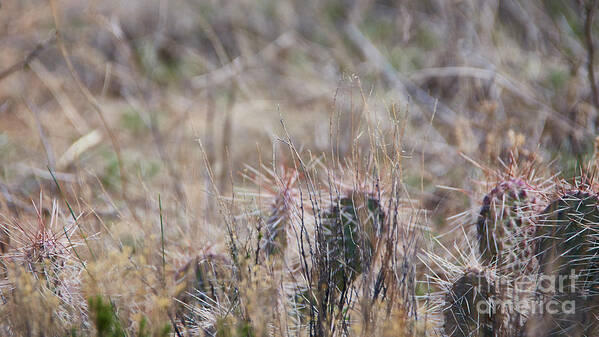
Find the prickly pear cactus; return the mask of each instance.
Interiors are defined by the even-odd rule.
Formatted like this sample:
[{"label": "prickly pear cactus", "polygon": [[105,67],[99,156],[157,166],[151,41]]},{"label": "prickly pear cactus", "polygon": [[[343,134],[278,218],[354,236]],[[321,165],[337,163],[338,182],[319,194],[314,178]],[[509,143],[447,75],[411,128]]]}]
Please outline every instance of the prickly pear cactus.
[{"label": "prickly pear cactus", "polygon": [[351,193],[353,195],[341,198],[329,210],[322,215],[322,235],[323,241],[321,245],[325,248],[329,263],[332,283],[341,291],[345,291],[350,284],[369,266],[372,257],[375,244],[373,240],[381,230],[385,217],[378,199],[371,195],[364,193]]},{"label": "prickly pear cactus", "polygon": [[0,224],[0,254],[4,254],[8,251],[8,247],[10,243],[10,237],[8,229],[5,224]]},{"label": "prickly pear cactus", "polygon": [[598,198],[596,194],[582,191],[570,191],[551,203],[543,212],[535,235],[538,242],[537,253],[539,257],[540,272],[547,275],[568,275],[572,272],[577,274],[576,280],[566,279],[566,286],[571,285],[569,281],[576,281],[576,285],[583,285],[596,278],[599,273],[599,255],[594,244],[594,236],[599,228],[599,215]]},{"label": "prickly pear cactus", "polygon": [[532,300],[531,294],[534,289],[534,285],[526,281],[526,277],[536,272],[537,264],[535,256],[535,251],[532,245],[539,208],[539,195],[535,188],[518,178],[511,178],[499,182],[484,198],[477,222],[477,230],[479,246],[479,251],[483,265],[493,269],[499,281],[495,286],[495,298],[501,303],[513,303],[513,305],[498,305],[494,317],[495,324],[494,329],[495,335],[509,336],[517,335],[524,325],[528,310],[525,304]]},{"label": "prickly pear cactus", "polygon": [[555,294],[547,298],[538,308],[538,313],[531,316],[526,324],[524,337],[544,337],[548,336],[573,337],[587,337],[599,335],[599,330],[596,305],[591,299],[579,292],[574,293],[563,293]]},{"label": "prickly pear cactus", "polygon": [[480,254],[485,265],[496,264],[502,273],[520,273],[525,270],[533,268],[534,262],[534,251],[530,244],[535,228],[534,224],[538,201],[534,191],[522,179],[512,178],[496,185],[484,198],[477,222],[477,228]]},{"label": "prickly pear cactus", "polygon": [[446,335],[452,337],[465,337],[467,336],[490,337],[494,336],[493,297],[495,293],[494,282],[484,270],[472,268],[465,271],[451,286],[445,297],[445,304],[443,312],[444,318],[444,330]]},{"label": "prickly pear cactus", "polygon": [[266,222],[266,228],[265,239],[263,245],[263,249],[267,256],[276,255],[280,255],[285,249],[287,245],[287,226],[289,218],[289,214],[287,201],[284,193],[275,199],[274,203],[271,207],[271,213]]},{"label": "prickly pear cactus", "polygon": [[[234,268],[232,262],[225,255],[206,254],[204,255],[195,257],[176,273],[175,277],[175,281],[178,291],[175,297],[178,303],[176,313],[181,320],[185,321],[189,315],[196,315],[200,312],[212,312],[216,315],[220,314],[221,308],[228,308],[231,303],[237,295],[237,290],[235,287],[235,281]],[[201,307],[203,310],[196,310]]]},{"label": "prickly pear cactus", "polygon": [[538,290],[541,296],[544,315],[533,324],[544,327],[544,334],[555,336],[593,336],[597,334],[599,300],[598,296],[599,276],[599,260],[597,234],[599,227],[599,199],[595,193],[583,191],[570,191],[555,200],[542,212],[536,232],[537,250],[541,278],[539,279]]},{"label": "prickly pear cactus", "polygon": [[281,257],[287,246],[287,231],[291,214],[290,205],[293,191],[293,187],[298,177],[297,171],[284,171],[283,177],[284,177],[283,185],[277,193],[270,207],[270,214],[266,221],[266,227],[265,236],[261,244],[261,248],[265,253],[268,258],[273,255]]}]

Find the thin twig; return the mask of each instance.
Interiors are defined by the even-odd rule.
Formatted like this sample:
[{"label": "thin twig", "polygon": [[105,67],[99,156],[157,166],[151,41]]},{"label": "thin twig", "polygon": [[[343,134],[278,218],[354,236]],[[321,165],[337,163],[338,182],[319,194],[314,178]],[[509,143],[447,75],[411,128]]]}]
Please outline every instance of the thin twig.
[{"label": "thin twig", "polygon": [[56,35],[52,34],[49,38],[37,44],[35,48],[28,54],[26,56],[22,61],[16,63],[4,70],[0,72],[0,81],[14,73],[27,67],[31,61],[35,59],[39,54],[51,44],[56,41]]},{"label": "thin twig", "polygon": [[[95,255],[88,242],[87,237],[83,231],[78,221],[78,219],[75,215],[73,210],[54,175],[50,167],[47,167],[49,172],[51,175],[58,189],[59,193],[65,202],[75,223],[76,227],[79,231],[93,259],[95,260]],[[94,276],[88,269],[86,265],[84,260],[81,258],[71,240],[66,230],[66,226],[63,226],[63,229],[65,236],[82,266],[94,282],[96,281]]]},{"label": "thin twig", "polygon": [[409,79],[416,82],[419,82],[429,78],[448,77],[467,77],[491,81],[512,94],[521,99],[527,104],[536,106],[550,113],[549,117],[555,122],[566,129],[571,131],[579,129],[579,126],[566,118],[552,107],[548,105],[541,100],[537,98],[532,90],[524,84],[513,79],[504,74],[488,69],[464,66],[449,66],[447,67],[433,67],[420,69],[409,75]]},{"label": "thin twig", "polygon": [[252,67],[261,61],[269,60],[273,58],[282,51],[291,48],[296,42],[296,36],[294,31],[288,31],[281,35],[257,54],[249,57],[238,57],[231,62],[209,73],[196,76],[191,79],[192,86],[196,89],[200,89],[208,87],[212,87],[223,83],[234,78],[248,68]]},{"label": "thin twig", "polygon": [[166,265],[165,256],[165,251],[164,230],[163,220],[162,205],[161,198],[160,194],[158,195],[159,207],[160,224],[161,230],[161,235],[162,255],[162,279],[164,283],[165,284],[166,284],[165,271],[165,263]]},{"label": "thin twig", "polygon": [[371,65],[377,68],[388,82],[406,98],[412,97],[422,104],[427,107],[431,115],[433,111],[437,108],[439,118],[444,123],[448,125],[454,125],[457,119],[458,114],[437,99],[432,97],[423,90],[406,78],[397,72],[389,62],[372,43],[358,28],[354,23],[349,23],[343,27],[346,34],[355,46],[359,48]]},{"label": "thin twig", "polygon": [[48,89],[56,101],[62,109],[66,117],[80,135],[87,134],[91,129],[86,120],[82,116],[79,110],[74,106],[73,102],[62,86],[62,79],[52,73],[38,60],[34,60],[28,64],[28,69],[33,72]]},{"label": "thin twig", "polygon": [[[432,112],[436,111],[439,117],[437,120],[452,129],[453,129],[459,115],[437,99],[433,98],[427,93],[408,79],[397,72],[390,63],[375,46],[359,29],[354,23],[349,23],[344,26],[345,33],[354,46],[360,50],[369,63],[379,71],[385,79],[397,92],[402,100],[410,101],[410,97],[413,97],[418,103],[422,104],[429,114],[428,117],[432,116]],[[447,136],[438,131],[436,128],[432,130],[438,138],[442,139],[448,144]],[[454,148],[450,146],[448,150],[457,153]],[[422,110],[418,105],[413,107]]]},{"label": "thin twig", "polygon": [[[402,98],[412,97],[419,103],[425,106],[432,116],[433,109],[437,108],[437,120],[452,128],[459,115],[457,113],[437,99],[431,96],[415,84],[408,78],[397,72],[389,62],[374,45],[358,28],[354,23],[348,23],[345,27],[345,32],[352,42],[364,55],[371,65],[377,68],[389,83],[405,97]],[[569,130],[579,130],[578,126],[532,95],[523,87],[494,72],[493,80],[497,81],[505,88],[516,94],[528,103],[540,106],[551,112],[550,117],[561,126]],[[485,77],[491,75],[479,69],[464,67],[448,67],[444,70],[441,68],[434,68],[429,71],[424,70],[416,74],[414,78],[432,76],[432,72],[438,71],[435,76],[448,76],[455,75],[459,72],[468,76],[477,77]],[[588,129],[583,132],[589,133]]]}]

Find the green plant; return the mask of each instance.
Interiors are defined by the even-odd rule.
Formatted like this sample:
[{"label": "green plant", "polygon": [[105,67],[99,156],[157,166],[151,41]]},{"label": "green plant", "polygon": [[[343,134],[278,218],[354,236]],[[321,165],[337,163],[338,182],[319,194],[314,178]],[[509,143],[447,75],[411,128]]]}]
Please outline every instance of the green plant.
[{"label": "green plant", "polygon": [[[596,289],[599,284],[599,257],[597,253],[597,242],[596,233],[599,228],[599,200],[596,194],[590,191],[574,190],[565,193],[550,203],[542,213],[536,233],[536,238],[538,242],[537,251],[541,276],[538,286],[542,299],[545,317],[535,319],[541,319],[546,322],[545,331],[553,335],[571,336],[596,335],[598,326],[596,317],[597,313],[598,299]],[[563,310],[564,306],[553,314],[548,307],[556,303],[571,305],[573,310]]]},{"label": "green plant", "polygon": [[375,245],[373,241],[382,228],[385,217],[379,201],[375,196],[364,193],[354,192],[349,195],[338,199],[329,210],[322,215],[322,239],[321,246],[324,250],[329,266],[326,270],[330,271],[330,279],[338,291],[345,292],[354,280],[368,267],[373,256],[373,249]]},{"label": "green plant", "polygon": [[487,272],[481,269],[469,268],[456,280],[452,284],[445,296],[445,304],[443,312],[444,320],[444,330],[447,335],[453,337],[469,336],[490,337],[495,336],[494,329],[495,321],[492,298],[495,294],[494,280],[490,279]]},{"label": "green plant", "polygon": [[294,185],[298,177],[297,171],[293,170],[285,170],[283,173],[283,179],[281,188],[277,192],[269,210],[269,216],[266,220],[266,227],[265,236],[261,248],[265,253],[268,258],[272,255],[278,256],[282,256],[287,246],[287,231],[289,226],[291,211],[290,206]]},{"label": "green plant", "polygon": [[[445,332],[451,336],[509,336],[518,335],[522,330],[528,310],[520,304],[531,300],[530,287],[525,278],[534,273],[536,263],[535,253],[532,244],[538,214],[539,194],[537,190],[522,179],[513,177],[499,181],[485,196],[478,215],[476,224],[479,254],[484,268],[468,268],[452,285],[445,297],[444,324]],[[488,310],[480,313],[478,305],[482,305]],[[499,305],[502,303],[512,303],[512,305]]]},{"label": "green plant", "polygon": [[217,321],[216,326],[216,331],[214,335],[217,337],[255,337],[251,324],[245,320],[237,321],[230,319],[222,318]]},{"label": "green plant", "polygon": [[512,178],[500,182],[484,197],[481,209],[478,217],[477,226],[479,249],[484,265],[496,264],[502,274],[514,272],[518,273],[533,266],[534,252],[531,248],[530,243],[535,227],[534,223],[536,214],[538,200],[535,195],[535,191],[520,179]]},{"label": "green plant", "polygon": [[137,337],[148,337],[152,336],[161,337],[168,337],[171,330],[171,326],[168,323],[163,325],[160,329],[153,334],[151,332],[148,328],[148,322],[145,316],[140,319],[138,330]]},{"label": "green plant", "polygon": [[484,198],[477,222],[477,229],[479,248],[483,265],[493,269],[497,276],[498,281],[495,285],[495,298],[502,303],[514,303],[510,305],[498,305],[494,314],[494,333],[503,336],[517,335],[524,325],[524,318],[528,313],[528,307],[520,305],[532,300],[530,284],[527,278],[535,272],[537,266],[534,248],[532,244],[538,215],[539,193],[536,189],[524,180],[517,178],[510,178],[498,182],[495,186]]},{"label": "green plant", "polygon": [[105,302],[101,295],[96,296],[88,299],[89,308],[97,333],[97,337],[125,337],[125,332],[117,315],[116,310],[113,304],[109,302]]},{"label": "green plant", "polygon": [[177,316],[183,323],[194,323],[207,320],[207,317],[202,313],[209,312],[218,319],[221,315],[226,316],[227,312],[234,304],[238,295],[233,270],[233,266],[230,261],[224,255],[218,255],[204,254],[193,259],[176,273],[175,280],[180,289],[176,295],[177,301],[180,305],[177,306]]},{"label": "green plant", "polygon": [[572,191],[566,193],[549,204],[542,214],[536,233],[538,244],[537,252],[539,257],[540,272],[551,275],[568,275],[573,271],[580,276],[579,280],[580,284],[585,284],[595,278],[597,271],[594,267],[599,266],[599,257],[595,256],[593,235],[599,225],[599,211],[597,194],[580,191]]},{"label": "green plant", "polygon": [[[90,314],[93,320],[94,326],[98,337],[123,337],[127,336],[117,312],[116,308],[112,302],[103,300],[105,299],[99,295],[88,299],[88,303]],[[165,337],[169,335],[171,328],[169,324],[162,325],[159,329],[152,331],[148,326],[148,322],[145,316],[142,317],[139,322],[136,337],[147,337],[152,336],[161,337]],[[75,331],[70,334],[76,336]]]}]

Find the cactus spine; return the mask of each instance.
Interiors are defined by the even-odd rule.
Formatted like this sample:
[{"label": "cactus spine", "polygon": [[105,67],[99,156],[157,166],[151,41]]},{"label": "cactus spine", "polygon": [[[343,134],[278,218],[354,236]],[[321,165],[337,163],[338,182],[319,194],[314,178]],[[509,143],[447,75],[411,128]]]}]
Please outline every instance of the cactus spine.
[{"label": "cactus spine", "polygon": [[[544,316],[542,320],[545,324],[545,333],[557,336],[587,336],[596,335],[598,331],[597,317],[599,304],[597,290],[599,278],[599,256],[596,250],[597,246],[596,233],[599,228],[599,200],[596,194],[583,191],[570,191],[555,200],[543,211],[536,234],[536,238],[538,242],[537,251],[541,276],[539,287],[543,308]],[[549,310],[551,305],[563,304],[556,313]],[[544,285],[548,280],[553,282]]]},{"label": "cactus spine", "polygon": [[0,225],[0,254],[3,254],[7,253],[10,242],[10,237],[8,229],[4,224]]},{"label": "cactus spine", "polygon": [[331,280],[338,290],[344,292],[348,287],[370,264],[377,235],[381,230],[385,217],[378,199],[366,193],[355,192],[348,196],[339,198],[329,211],[325,212],[322,217],[322,237],[321,248],[325,249],[327,258],[329,262]]},{"label": "cactus spine", "polygon": [[540,271],[545,274],[556,275],[569,275],[572,269],[579,277],[580,284],[584,284],[595,278],[598,271],[595,267],[599,266],[599,258],[594,250],[592,234],[599,228],[599,212],[597,195],[580,191],[573,191],[565,194],[553,202],[543,211],[541,220],[537,228],[536,237],[538,241],[538,253],[540,261]]},{"label": "cactus spine", "polygon": [[497,184],[485,197],[478,217],[477,228],[480,254],[485,265],[496,264],[501,273],[518,273],[525,269],[531,269],[532,265],[534,252],[530,247],[529,242],[534,232],[534,222],[537,200],[532,189],[527,186],[521,179],[513,178]]},{"label": "cactus spine", "polygon": [[[445,307],[444,314],[445,320],[444,331],[450,336],[485,336],[516,335],[523,325],[523,315],[520,311],[520,307],[500,305],[504,303],[518,304],[526,294],[515,286],[517,281],[523,276],[523,272],[530,273],[535,264],[534,250],[529,247],[535,228],[535,222],[538,200],[535,190],[519,178],[511,178],[500,182],[484,197],[476,224],[479,251],[483,265],[488,269],[486,273],[479,269],[469,269],[458,279],[454,282],[445,297]],[[484,304],[485,300],[487,312],[482,313],[474,306]]]},{"label": "cactus spine", "polygon": [[495,293],[494,281],[481,269],[470,268],[465,271],[452,285],[445,297],[445,307],[443,312],[444,318],[444,330],[447,335],[453,337],[464,337],[469,336],[490,337],[494,336],[493,297]]},{"label": "cactus spine", "polygon": [[315,251],[309,270],[311,283],[306,287],[297,287],[293,299],[295,310],[299,312],[302,320],[309,315],[311,324],[314,324],[318,335],[340,315],[346,315],[349,301],[352,284],[361,274],[367,272],[373,262],[378,241],[381,236],[386,217],[378,198],[372,194],[359,191],[354,191],[332,200],[330,206],[320,208],[322,213],[318,215],[315,230]]},{"label": "cactus spine", "polygon": [[290,206],[294,185],[298,178],[298,173],[294,170],[284,170],[283,175],[284,182],[276,195],[273,202],[270,207],[270,214],[266,221],[266,230],[265,237],[261,244],[261,248],[265,253],[267,258],[273,256],[281,257],[287,246],[287,232],[289,225],[291,213]]}]

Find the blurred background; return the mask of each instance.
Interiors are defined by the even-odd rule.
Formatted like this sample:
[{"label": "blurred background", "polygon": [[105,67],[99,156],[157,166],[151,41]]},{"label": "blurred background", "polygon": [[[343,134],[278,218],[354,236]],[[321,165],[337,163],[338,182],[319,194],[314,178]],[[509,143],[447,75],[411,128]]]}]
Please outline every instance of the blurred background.
[{"label": "blurred background", "polygon": [[158,192],[182,211],[185,220],[202,218],[211,204],[205,200],[209,177],[205,162],[211,167],[216,185],[224,195],[231,195],[231,181],[239,181],[246,164],[253,167],[266,163],[289,164],[289,152],[282,142],[289,136],[300,150],[315,154],[332,152],[344,159],[365,126],[386,129],[391,115],[401,121],[405,134],[403,141],[406,186],[441,227],[449,216],[468,205],[472,179],[485,179],[479,166],[496,167],[510,160],[510,153],[573,175],[579,162],[593,154],[598,101],[593,68],[598,31],[595,1],[453,0],[376,1],[372,0],[228,0],[30,1],[2,1],[0,15],[0,187],[9,208],[23,212],[43,187],[45,193],[58,193],[46,166],[50,167],[67,192],[86,202],[107,221],[124,213],[123,204],[138,218],[154,204]]}]

